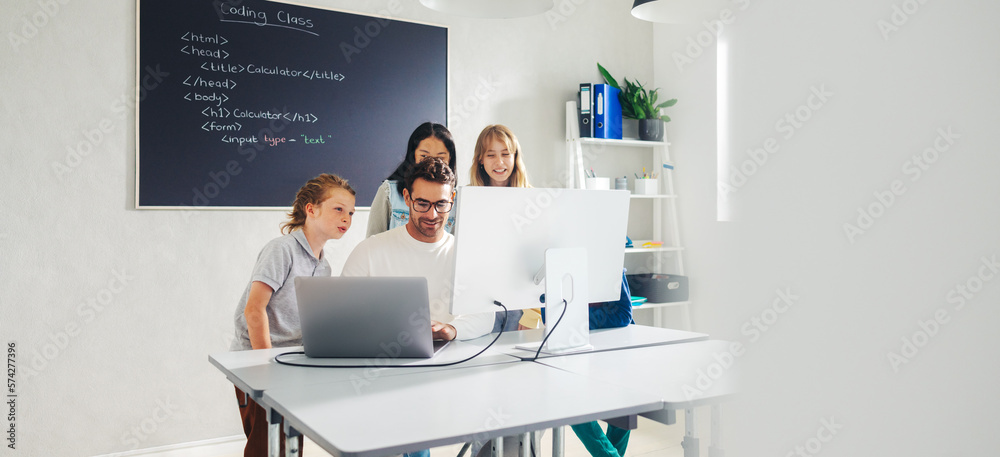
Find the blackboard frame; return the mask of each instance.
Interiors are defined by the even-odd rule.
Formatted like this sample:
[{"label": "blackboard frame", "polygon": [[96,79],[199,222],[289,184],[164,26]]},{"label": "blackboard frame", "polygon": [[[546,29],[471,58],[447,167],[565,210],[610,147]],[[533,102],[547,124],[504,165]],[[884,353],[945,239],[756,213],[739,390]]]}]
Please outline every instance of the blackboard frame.
[{"label": "blackboard frame", "polygon": [[[236,181],[248,164],[239,157],[218,160],[215,167],[205,173],[205,169],[195,171],[201,173],[199,184],[192,187],[188,185],[192,192],[188,194],[190,198],[175,198],[168,202],[150,196],[153,192],[148,189],[159,189],[167,186],[155,187],[149,184],[150,177],[158,174],[160,169],[150,167],[148,157],[157,153],[150,154],[150,142],[144,142],[143,121],[148,125],[153,125],[147,120],[153,117],[149,114],[148,103],[150,95],[165,90],[159,90],[161,82],[153,88],[149,87],[150,73],[156,74],[160,70],[157,66],[153,70],[148,58],[144,60],[143,32],[145,25],[142,20],[143,4],[142,0],[136,0],[136,100],[135,203],[135,209],[174,210],[276,210],[287,211],[294,197],[294,191],[308,179],[322,172],[333,172],[347,178],[358,191],[357,209],[366,209],[381,181],[389,175],[402,158],[409,133],[420,123],[429,121],[447,124],[448,114],[448,89],[450,74],[450,59],[448,45],[448,28],[442,25],[399,19],[391,16],[391,12],[381,11],[382,16],[373,16],[369,13],[363,13],[340,9],[304,5],[300,3],[250,0],[224,2],[207,0],[186,0],[186,2],[165,2],[173,5],[197,3],[212,5],[221,22],[222,16],[218,9],[220,4],[265,7],[284,10],[296,8],[311,12],[324,18],[333,17],[349,17],[365,22],[354,29],[356,40],[361,32],[371,38],[382,40],[391,34],[378,34],[382,30],[390,30],[395,23],[431,30],[438,35],[434,41],[435,52],[441,56],[433,64],[436,70],[428,72],[438,75],[432,83],[435,89],[433,101],[436,105],[432,114],[397,123],[394,127],[397,131],[392,137],[392,143],[382,148],[373,148],[365,152],[370,155],[352,155],[341,159],[339,163],[359,167],[375,159],[381,161],[380,168],[375,169],[366,175],[362,175],[340,172],[336,169],[328,169],[318,166],[307,165],[313,172],[303,174],[302,170],[298,171],[299,176],[290,178],[286,175],[293,174],[283,165],[276,167],[272,164],[266,169],[269,174],[282,177],[286,182],[284,191],[270,193],[283,199],[282,203],[257,204],[253,201],[245,201],[236,185],[226,186]],[[222,199],[216,200],[211,191],[218,195],[220,186],[224,190],[229,192],[229,202],[234,198],[241,200],[238,204],[219,203]],[[167,71],[190,80],[194,72],[177,71]],[[260,149],[260,144],[245,143],[238,146],[246,148],[250,146]],[[210,112],[222,106],[216,104],[215,108],[205,107]],[[268,28],[244,24],[253,29]],[[211,54],[221,49],[217,47],[209,50]],[[274,21],[273,14],[263,21]],[[339,40],[341,50],[346,40]],[[199,193],[201,183],[204,183],[204,191]],[[413,90],[417,94],[424,94],[423,90]],[[258,112],[268,113],[272,111],[266,109]],[[158,3],[153,0],[146,0],[146,3]],[[249,181],[255,184],[263,181],[259,180]],[[170,182],[169,177],[160,182]],[[224,149],[231,149],[233,145],[228,145]],[[331,75],[340,75],[330,70]],[[176,35],[168,38],[176,40]],[[352,76],[349,72],[345,80]],[[295,168],[290,163],[287,168]],[[258,166],[258,171],[266,167]],[[293,15],[285,14],[286,19]],[[342,139],[346,137],[340,136],[336,139]],[[178,146],[173,150],[180,151]],[[367,33],[376,31],[374,35]],[[203,62],[201,69],[205,69]],[[334,45],[335,40],[329,44]],[[258,132],[264,132],[265,128]],[[285,145],[279,144],[279,148]]]}]

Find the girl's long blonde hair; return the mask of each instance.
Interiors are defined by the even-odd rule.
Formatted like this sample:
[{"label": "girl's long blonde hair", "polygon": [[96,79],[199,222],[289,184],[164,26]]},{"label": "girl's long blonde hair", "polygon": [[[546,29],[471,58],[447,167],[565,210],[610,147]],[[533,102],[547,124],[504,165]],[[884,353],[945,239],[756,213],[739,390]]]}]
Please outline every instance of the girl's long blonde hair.
[{"label": "girl's long blonde hair", "polygon": [[504,125],[497,124],[488,126],[481,131],[476,143],[472,166],[470,170],[470,186],[489,186],[491,181],[481,162],[490,144],[495,140],[503,142],[507,147],[508,151],[514,154],[514,166],[511,174],[507,181],[507,187],[531,187],[528,180],[527,172],[521,157],[521,150],[518,140],[511,130]]},{"label": "girl's long blonde hair", "polygon": [[332,174],[323,173],[305,183],[297,192],[292,211],[287,214],[289,220],[281,225],[281,232],[287,234],[302,228],[306,220],[305,206],[310,203],[318,205],[330,197],[330,192],[335,189],[343,189],[356,196],[355,190],[348,184],[347,180]]}]

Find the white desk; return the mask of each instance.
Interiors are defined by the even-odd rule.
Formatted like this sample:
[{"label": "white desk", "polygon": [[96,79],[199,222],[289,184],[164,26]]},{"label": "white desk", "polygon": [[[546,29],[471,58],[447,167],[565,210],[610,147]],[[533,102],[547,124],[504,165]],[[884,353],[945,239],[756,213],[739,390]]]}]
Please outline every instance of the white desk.
[{"label": "white desk", "polygon": [[542,429],[660,410],[664,405],[657,395],[633,390],[621,389],[614,384],[536,363],[525,362],[474,367],[444,372],[425,372],[377,378],[360,396],[349,382],[317,384],[296,388],[278,388],[265,391],[262,403],[284,415],[289,436],[301,431],[325,450],[338,457],[378,457],[451,444],[520,434]]},{"label": "white desk", "polygon": [[[708,340],[708,334],[638,325],[630,325],[619,328],[590,330],[590,343],[594,348],[590,353],[683,343]],[[498,340],[492,349],[523,359],[533,358],[536,352],[517,349],[518,345],[534,343],[540,343],[544,335],[544,329],[534,329],[521,331],[505,332]],[[491,341],[495,333],[466,342],[484,347]],[[549,354],[541,352],[538,359],[564,356],[557,354]]]},{"label": "white desk", "polygon": [[[414,368],[355,368],[321,369],[283,365],[275,362],[274,357],[285,352],[302,351],[301,346],[210,354],[209,361],[225,374],[236,387],[250,395],[255,401],[261,398],[265,390],[275,387],[291,387],[312,384],[351,380],[359,384],[374,378],[426,371],[442,370],[514,362],[520,360],[493,348],[472,360],[449,367],[429,367],[425,366],[458,361],[471,356],[483,347],[460,341],[453,341],[431,359],[401,359],[392,362],[374,361],[376,365],[383,363],[405,364]],[[301,355],[282,357],[285,361],[335,365],[356,365],[368,363],[367,359],[309,359]]]},{"label": "white desk", "polygon": [[[483,348],[478,346],[459,341],[453,341],[432,358],[411,360],[403,359],[392,363],[405,364],[415,368],[353,368],[325,369],[282,365],[274,361],[274,357],[286,352],[303,350],[301,346],[211,354],[208,360],[225,374],[228,380],[265,409],[269,426],[269,456],[274,457],[278,455],[279,426],[282,420],[281,416],[261,402],[264,392],[275,387],[298,388],[309,385],[344,381],[348,382],[359,392],[363,392],[373,380],[384,377],[404,375],[421,372],[517,362],[519,360],[492,348],[470,361],[448,367],[432,367],[424,366],[458,361],[471,356]],[[318,361],[299,356],[286,356],[281,360],[315,363],[354,365],[366,363],[365,359],[325,359]]]},{"label": "white desk", "polygon": [[[653,389],[636,389],[633,384],[638,379],[663,384],[662,372],[629,371],[625,378],[603,377],[623,371],[600,372],[599,365],[618,367],[623,357],[629,357],[628,367],[641,370],[665,366],[657,357],[672,353],[678,359],[668,367],[674,372],[694,375],[703,360],[697,357],[684,359],[680,350],[659,353],[659,348],[680,348],[708,339],[706,334],[633,325],[623,328],[592,331],[590,340],[596,351],[584,354],[561,356],[542,354],[539,363],[511,363],[535,353],[513,348],[518,344],[541,341],[542,330],[505,333],[490,350],[469,362],[445,368],[354,368],[328,369],[285,366],[272,361],[275,355],[301,348],[287,348],[214,354],[209,359],[238,387],[252,396],[268,412],[271,455],[277,455],[277,425],[285,415],[290,438],[302,431],[332,454],[356,457],[372,457],[454,443],[505,436],[552,427],[640,414],[669,423],[671,413],[691,401]],[[412,361],[413,366],[459,360],[485,347],[495,335],[453,344],[429,361]],[[592,372],[570,365],[555,367],[565,357],[573,364],[589,363],[596,369]],[[459,411],[470,411],[476,417],[456,416]],[[487,421],[492,417],[505,422],[491,426]],[[474,395],[478,392],[497,392],[509,395]],[[713,392],[701,400],[719,398]],[[363,419],[369,417],[380,417],[378,422]]]},{"label": "white desk", "polygon": [[538,363],[616,385],[621,389],[627,389],[651,394],[665,401],[663,410],[645,413],[641,415],[669,425],[675,423],[677,410],[685,410],[685,420],[686,432],[684,440],[685,455],[697,455],[698,443],[695,431],[694,408],[705,405],[713,405],[711,455],[721,455],[721,430],[719,426],[721,410],[718,406],[719,402],[735,394],[738,377],[736,356],[730,351],[732,342],[711,340],[683,344],[654,346],[611,352],[577,354],[540,360]]}]

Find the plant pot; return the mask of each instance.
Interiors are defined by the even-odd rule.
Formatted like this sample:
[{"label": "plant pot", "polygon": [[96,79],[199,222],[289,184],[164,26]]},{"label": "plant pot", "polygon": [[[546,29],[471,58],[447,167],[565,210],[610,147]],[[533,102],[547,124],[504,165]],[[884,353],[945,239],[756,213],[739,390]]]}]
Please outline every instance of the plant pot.
[{"label": "plant pot", "polygon": [[640,140],[649,141],[662,141],[664,134],[664,123],[662,119],[639,119],[638,134]]}]

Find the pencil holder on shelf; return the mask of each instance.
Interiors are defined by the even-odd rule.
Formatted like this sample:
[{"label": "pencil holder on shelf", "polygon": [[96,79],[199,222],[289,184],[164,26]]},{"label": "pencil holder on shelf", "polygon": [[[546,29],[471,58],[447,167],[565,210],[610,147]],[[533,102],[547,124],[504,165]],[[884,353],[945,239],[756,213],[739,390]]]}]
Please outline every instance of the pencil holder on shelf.
[{"label": "pencil holder on shelf", "polygon": [[638,195],[655,195],[659,193],[658,188],[658,179],[652,179],[649,178],[645,179],[634,179],[634,193]]}]

